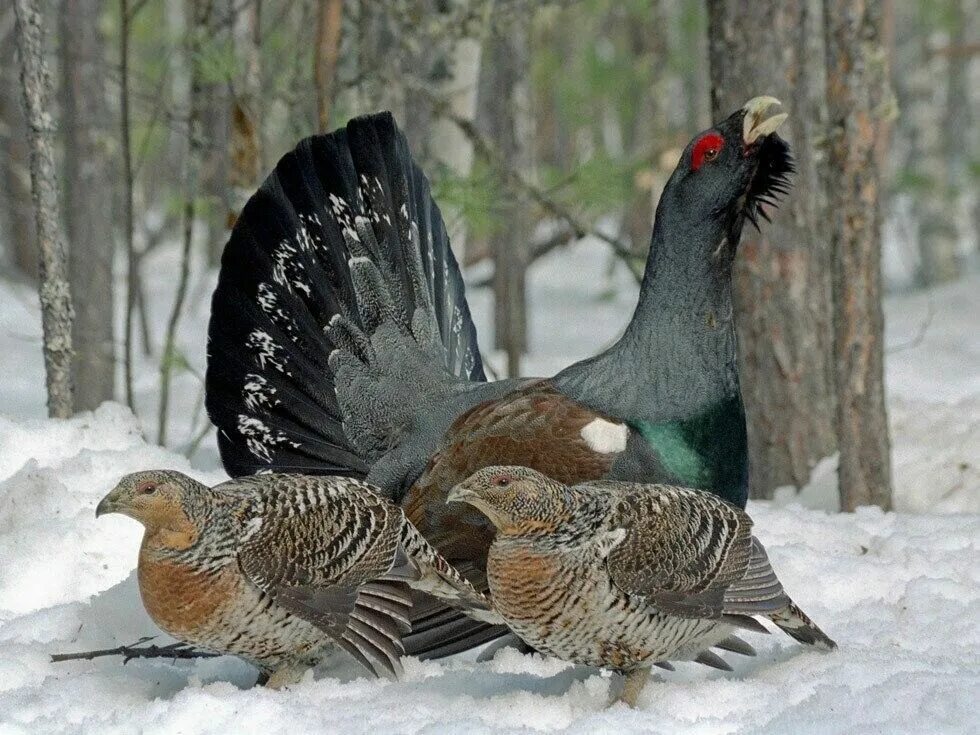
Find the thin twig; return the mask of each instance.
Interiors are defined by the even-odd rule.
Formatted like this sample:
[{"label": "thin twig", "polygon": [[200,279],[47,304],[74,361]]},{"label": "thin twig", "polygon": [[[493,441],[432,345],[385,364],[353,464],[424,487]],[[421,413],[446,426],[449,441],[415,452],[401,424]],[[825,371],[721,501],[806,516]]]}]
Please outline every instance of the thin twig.
[{"label": "thin twig", "polygon": [[124,184],[124,238],[126,247],[127,267],[127,285],[124,336],[124,378],[126,403],[131,410],[135,411],[133,366],[134,360],[133,348],[134,334],[133,314],[136,304],[136,275],[138,266],[134,240],[134,178],[130,131],[129,88],[129,58],[130,24],[132,18],[128,0],[120,0],[120,119]]},{"label": "thin twig", "polygon": [[51,655],[51,662],[56,663],[74,660],[92,660],[99,657],[116,656],[123,656],[123,665],[134,659],[168,658],[173,660],[182,659],[212,658],[221,655],[216,653],[195,649],[187,644],[178,642],[164,646],[151,645],[147,646],[142,646],[156,636],[147,636],[130,645],[113,648],[71,653],[59,653]]},{"label": "thin twig", "polygon": [[931,298],[930,298],[927,304],[927,313],[919,325],[914,336],[904,342],[899,343],[893,346],[886,347],[885,354],[892,354],[910,349],[916,347],[922,343],[930,327],[935,315],[935,305]]},{"label": "thin twig", "polygon": [[[532,244],[527,261],[528,265],[555,249],[562,247],[570,243],[575,237],[575,233],[571,228],[565,227],[546,239],[537,243]],[[468,288],[483,288],[492,286],[493,282],[493,275],[473,282],[469,284]]]},{"label": "thin twig", "polygon": [[195,455],[203,441],[211,432],[215,428],[209,420],[201,429],[196,436],[192,438],[187,447],[183,453],[188,459]]},{"label": "thin twig", "polygon": [[[191,69],[188,129],[188,144],[187,161],[184,180],[183,237],[179,274],[175,298],[166,329],[160,365],[160,397],[157,432],[157,442],[162,446],[166,446],[171,381],[176,351],[177,333],[187,295],[196,213],[196,198],[198,190],[198,168],[202,151],[200,126],[202,83],[199,57],[201,40],[199,35],[191,34],[187,54]],[[207,28],[209,21],[210,8],[195,9],[193,22],[196,28]]]}]

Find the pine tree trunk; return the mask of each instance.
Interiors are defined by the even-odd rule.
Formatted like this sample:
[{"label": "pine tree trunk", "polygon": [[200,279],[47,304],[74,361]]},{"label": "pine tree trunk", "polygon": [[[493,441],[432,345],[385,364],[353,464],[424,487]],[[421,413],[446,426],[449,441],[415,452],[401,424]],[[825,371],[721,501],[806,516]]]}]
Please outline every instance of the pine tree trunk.
[{"label": "pine tree trunk", "polygon": [[256,0],[236,10],[233,28],[233,36],[240,75],[233,86],[234,96],[232,100],[231,117],[229,182],[231,191],[231,206],[227,216],[227,226],[231,228],[248,198],[258,186],[262,170],[261,107],[261,80],[260,23],[261,0]]},{"label": "pine tree trunk", "polygon": [[335,83],[340,51],[343,13],[343,0],[318,0],[316,44],[314,59],[314,75],[317,97],[317,119],[319,133],[327,133],[330,128],[330,119],[335,96]]},{"label": "pine tree trunk", "polygon": [[115,354],[113,328],[114,319],[113,276],[114,241],[111,224],[114,220],[110,187],[108,137],[106,127],[108,112],[105,102],[107,83],[102,57],[105,43],[96,20],[102,13],[102,0],[63,0],[60,16],[62,52],[63,131],[65,146],[65,181],[64,194],[69,276],[75,310],[73,341],[75,349],[74,376],[76,410],[91,410],[114,397]]},{"label": "pine tree trunk", "polygon": [[30,165],[35,222],[40,260],[40,281],[39,286],[43,332],[43,348],[46,368],[49,416],[57,418],[70,418],[74,409],[72,377],[72,331],[73,311],[66,264],[53,149],[56,130],[51,110],[51,79],[44,56],[42,17],[34,0],[15,0],[16,34],[21,66],[21,82],[30,149]]},{"label": "pine tree trunk", "polygon": [[886,105],[886,64],[880,40],[880,2],[876,0],[824,0],[829,148],[828,187],[831,197],[831,229],[833,254],[834,342],[837,397],[837,432],[840,452],[839,475],[841,507],[846,510],[869,504],[891,508],[891,479],[888,432],[883,381],[883,318],[881,298],[881,232],[880,175],[875,148]]},{"label": "pine tree trunk", "polygon": [[835,450],[835,403],[832,342],[831,255],[828,242],[826,197],[818,162],[825,112],[821,21],[819,0],[745,3],[740,0],[708,0],[713,119],[722,119],[754,96],[771,95],[781,100],[790,117],[780,132],[792,144],[797,169],[791,192],[774,213],[772,225],[764,223],[760,232],[748,225],[744,231],[734,274],[741,389],[746,404],[750,460],[750,492],[753,497],[770,497],[779,485],[804,486],[814,464]]},{"label": "pine tree trunk", "polygon": [[[494,215],[494,228],[490,240],[490,248],[494,259],[495,347],[507,353],[507,376],[512,377],[520,374],[520,358],[527,348],[526,323],[526,294],[525,279],[529,218],[526,205],[518,194],[504,190]],[[526,143],[529,137],[522,128],[521,116],[527,113],[527,101],[524,96],[528,56],[527,27],[515,22],[495,32],[489,41],[488,72],[492,77],[488,85],[491,97],[487,136],[501,156],[501,165],[512,171],[519,171],[527,165]]]},{"label": "pine tree trunk", "polygon": [[[201,194],[206,203],[207,244],[206,251],[208,265],[214,267],[219,264],[228,235],[226,224],[231,201],[229,186],[229,159],[227,142],[230,134],[229,115],[231,79],[218,79],[210,75],[207,80],[202,81],[201,98],[201,119],[203,146],[200,179]],[[211,12],[209,34],[213,42],[216,37],[221,44],[231,41],[230,30],[227,25],[225,12]]]},{"label": "pine tree trunk", "polygon": [[[661,150],[655,150],[654,146],[665,146],[668,139],[664,103],[668,98],[667,90],[670,79],[665,74],[657,74],[650,85],[639,94],[624,116],[623,127],[623,150],[633,162],[642,163],[652,174],[648,176],[635,178],[632,198],[626,203],[623,218],[623,227],[633,252],[643,259],[649,250],[655,204],[662,184],[652,172]],[[667,11],[663,0],[655,0],[643,18],[637,18],[631,13],[626,13],[620,20],[633,63],[655,68],[669,58]]]}]

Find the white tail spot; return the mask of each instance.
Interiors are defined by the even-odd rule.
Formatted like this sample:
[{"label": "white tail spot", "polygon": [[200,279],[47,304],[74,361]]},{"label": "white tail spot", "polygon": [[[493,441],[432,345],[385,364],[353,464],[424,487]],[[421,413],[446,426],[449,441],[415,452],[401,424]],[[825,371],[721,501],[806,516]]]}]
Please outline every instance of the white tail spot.
[{"label": "white tail spot", "polygon": [[628,425],[614,423],[601,418],[597,418],[582,428],[580,434],[587,444],[593,451],[604,454],[621,452],[625,449],[629,432]]}]

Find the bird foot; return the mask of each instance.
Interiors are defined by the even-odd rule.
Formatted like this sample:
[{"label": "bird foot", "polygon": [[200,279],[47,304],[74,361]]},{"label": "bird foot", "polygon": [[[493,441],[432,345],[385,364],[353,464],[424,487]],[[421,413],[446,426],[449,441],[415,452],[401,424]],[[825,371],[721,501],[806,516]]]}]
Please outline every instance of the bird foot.
[{"label": "bird foot", "polygon": [[649,668],[633,669],[624,675],[622,688],[616,697],[611,699],[609,706],[622,702],[631,708],[636,708],[639,695],[643,690],[649,678],[651,673]]},{"label": "bird foot", "polygon": [[310,667],[304,663],[292,663],[286,664],[272,672],[271,675],[266,675],[263,682],[261,674],[259,678],[259,683],[270,689],[277,690],[297,683],[302,680],[305,673]]}]

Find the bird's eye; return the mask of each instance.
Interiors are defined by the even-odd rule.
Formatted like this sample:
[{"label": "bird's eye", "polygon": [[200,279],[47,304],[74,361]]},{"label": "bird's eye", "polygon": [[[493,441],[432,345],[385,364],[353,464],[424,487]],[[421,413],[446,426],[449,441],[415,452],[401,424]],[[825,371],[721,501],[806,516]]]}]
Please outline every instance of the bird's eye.
[{"label": "bird's eye", "polygon": [[501,475],[495,477],[491,483],[496,487],[507,487],[510,483],[510,478],[505,475]]},{"label": "bird's eye", "polygon": [[696,171],[706,162],[714,161],[719,155],[724,146],[724,139],[717,133],[709,132],[696,141],[691,156],[691,166],[692,170]]},{"label": "bird's eye", "polygon": [[153,494],[157,489],[157,484],[153,482],[143,482],[137,489],[137,493],[142,495],[146,495]]}]

